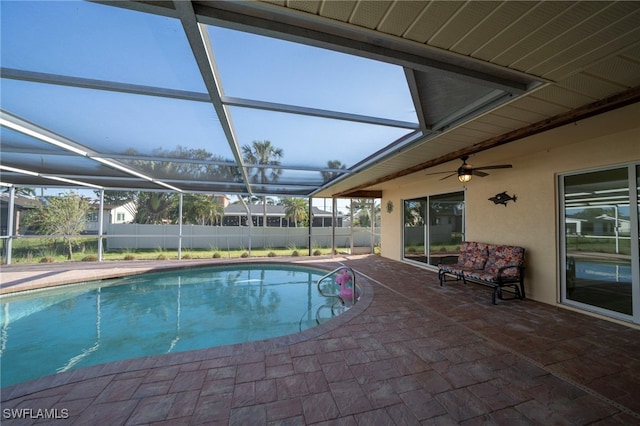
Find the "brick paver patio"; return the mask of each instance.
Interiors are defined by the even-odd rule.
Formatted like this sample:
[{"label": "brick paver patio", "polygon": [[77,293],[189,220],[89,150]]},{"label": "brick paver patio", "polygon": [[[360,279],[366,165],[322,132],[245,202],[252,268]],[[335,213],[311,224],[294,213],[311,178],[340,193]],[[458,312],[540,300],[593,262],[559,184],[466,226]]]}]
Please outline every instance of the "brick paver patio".
[{"label": "brick paver patio", "polygon": [[[456,424],[625,425],[640,424],[640,330],[532,301],[504,301],[491,306],[490,289],[453,282],[439,288],[436,272],[372,255],[330,258],[286,259],[334,270],[338,261],[353,268],[365,290],[364,299],[348,312],[320,326],[295,335],[258,342],[121,361],[99,366],[83,368],[1,389],[3,424],[144,425],[263,425],[403,425]],[[84,274],[91,278],[117,270],[138,272],[155,266],[149,263],[102,263],[91,265],[3,266],[2,291],[43,284],[55,277],[64,281]],[[8,419],[12,409],[37,415],[38,410],[50,410],[64,419]]]}]

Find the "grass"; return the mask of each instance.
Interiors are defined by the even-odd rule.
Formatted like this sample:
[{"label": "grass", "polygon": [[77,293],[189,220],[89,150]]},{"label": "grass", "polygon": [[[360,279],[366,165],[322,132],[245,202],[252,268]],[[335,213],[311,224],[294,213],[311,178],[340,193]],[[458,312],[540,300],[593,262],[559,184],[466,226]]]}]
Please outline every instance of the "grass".
[{"label": "grass", "polygon": [[[616,253],[615,239],[611,238],[602,238],[575,236],[566,236],[566,249],[569,251],[574,251],[598,253]],[[630,240],[627,236],[626,238],[620,238],[618,249],[620,254],[627,255],[631,254]]]}]

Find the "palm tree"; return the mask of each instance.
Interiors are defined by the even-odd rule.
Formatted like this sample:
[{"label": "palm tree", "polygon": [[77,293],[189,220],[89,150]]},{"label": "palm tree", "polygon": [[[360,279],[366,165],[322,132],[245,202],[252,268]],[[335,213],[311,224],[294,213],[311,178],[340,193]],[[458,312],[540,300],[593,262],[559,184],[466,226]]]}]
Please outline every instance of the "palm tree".
[{"label": "palm tree", "polygon": [[[254,173],[250,180],[255,183],[266,184],[272,182],[277,182],[283,170],[276,166],[280,166],[280,159],[283,155],[283,150],[272,145],[270,141],[267,140],[263,141],[253,141],[252,145],[244,145],[242,148],[244,162],[254,166],[248,166],[248,174]],[[263,198],[263,226],[267,227],[266,203],[267,205],[266,195]]]},{"label": "palm tree", "polygon": [[162,192],[139,192],[136,202],[137,211],[134,220],[135,223],[146,224],[155,224],[160,223],[164,220],[169,220],[171,207],[176,204],[177,199],[175,194]]},{"label": "palm tree", "polygon": [[289,220],[293,220],[295,227],[298,227],[298,223],[306,221],[308,218],[308,204],[306,199],[302,198],[283,198],[282,203],[285,207],[285,217]]},{"label": "palm tree", "polygon": [[[324,182],[327,182],[341,175],[341,172],[333,171],[320,171]],[[346,165],[344,165],[338,160],[329,160],[327,163],[327,169],[333,169],[346,170]]]},{"label": "palm tree", "polygon": [[219,223],[224,213],[223,207],[219,204],[213,196],[205,194],[185,194],[183,201],[183,216],[187,223],[194,223],[202,225],[214,225]]},{"label": "palm tree", "polygon": [[379,220],[380,207],[375,199],[352,199],[352,204],[346,207],[351,211],[353,211],[354,221],[355,223],[351,226],[372,227],[372,217],[377,223]]},{"label": "palm tree", "polygon": [[[324,183],[331,181],[342,174],[341,172],[333,171],[320,171]],[[327,169],[333,169],[346,170],[346,165],[344,165],[338,160],[328,160],[327,163]],[[325,197],[324,202],[324,210],[327,211],[326,199]]]}]

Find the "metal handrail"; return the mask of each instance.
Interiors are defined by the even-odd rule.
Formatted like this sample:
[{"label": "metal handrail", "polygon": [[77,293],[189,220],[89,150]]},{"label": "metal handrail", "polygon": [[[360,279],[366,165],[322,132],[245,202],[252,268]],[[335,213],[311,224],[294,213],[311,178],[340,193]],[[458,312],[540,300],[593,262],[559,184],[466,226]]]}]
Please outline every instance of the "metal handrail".
[{"label": "metal handrail", "polygon": [[357,290],[356,281],[356,277],[355,273],[352,268],[346,266],[342,266],[328,273],[320,278],[317,283],[318,290],[320,294],[326,297],[338,297],[342,298],[339,293],[333,294],[327,293],[322,290],[321,286],[322,282],[328,278],[332,277],[342,270],[346,270],[349,272],[352,279],[352,287],[353,289],[351,299],[351,303],[355,305],[356,299],[356,288]]}]

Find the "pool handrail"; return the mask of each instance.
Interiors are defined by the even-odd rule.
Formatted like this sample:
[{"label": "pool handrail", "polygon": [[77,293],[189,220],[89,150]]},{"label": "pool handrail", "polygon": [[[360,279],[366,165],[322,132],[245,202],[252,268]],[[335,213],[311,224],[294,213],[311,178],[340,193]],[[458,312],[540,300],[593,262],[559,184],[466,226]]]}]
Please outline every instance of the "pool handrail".
[{"label": "pool handrail", "polygon": [[356,294],[356,288],[357,290],[356,281],[356,275],[352,268],[343,265],[326,274],[320,278],[317,282],[318,291],[322,296],[329,297],[337,297],[342,299],[339,293],[335,294],[326,293],[321,289],[321,285],[324,280],[335,275],[339,272],[343,270],[347,270],[352,278],[353,282],[352,284],[353,288],[351,298],[351,302],[353,305],[357,301]]}]

